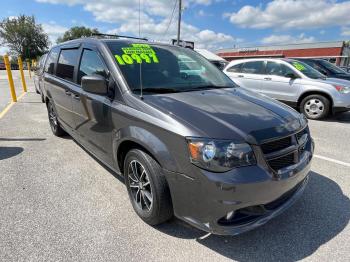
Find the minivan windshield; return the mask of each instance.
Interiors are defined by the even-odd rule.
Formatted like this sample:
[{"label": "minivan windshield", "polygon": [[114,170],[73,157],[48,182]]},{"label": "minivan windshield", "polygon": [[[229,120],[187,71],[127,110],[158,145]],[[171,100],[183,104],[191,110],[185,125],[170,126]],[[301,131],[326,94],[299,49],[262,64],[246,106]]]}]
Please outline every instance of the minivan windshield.
[{"label": "minivan windshield", "polygon": [[340,68],[327,61],[323,60],[318,60],[319,63],[332,73],[335,74],[345,74],[347,73]]},{"label": "minivan windshield", "polygon": [[314,69],[310,66],[305,63],[298,61],[293,60],[291,61],[286,61],[290,64],[296,69],[302,73],[306,76],[313,79],[326,79],[326,76]]},{"label": "minivan windshield", "polygon": [[113,41],[106,42],[131,90],[135,93],[140,93],[142,83],[142,91],[145,93],[167,93],[182,92],[209,89],[237,87],[235,83],[210,62],[203,57],[192,50],[180,47],[149,43],[139,43],[124,41],[117,42]]}]

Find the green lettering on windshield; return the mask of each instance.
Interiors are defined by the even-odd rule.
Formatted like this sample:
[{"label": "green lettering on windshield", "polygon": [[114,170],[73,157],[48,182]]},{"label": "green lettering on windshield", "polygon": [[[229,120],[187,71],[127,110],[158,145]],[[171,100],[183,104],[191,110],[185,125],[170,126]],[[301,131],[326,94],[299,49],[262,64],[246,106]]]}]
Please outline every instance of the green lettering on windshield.
[{"label": "green lettering on windshield", "polygon": [[306,68],[301,63],[297,62],[294,62],[292,63],[295,68],[300,71],[304,71]]},{"label": "green lettering on windshield", "polygon": [[119,55],[115,55],[116,61],[117,61],[119,65],[130,65],[135,63],[133,62],[140,64],[144,62],[149,63],[159,63],[158,57],[157,56],[155,52],[150,45],[146,44],[131,44],[131,46],[126,47],[122,47],[123,54]]}]

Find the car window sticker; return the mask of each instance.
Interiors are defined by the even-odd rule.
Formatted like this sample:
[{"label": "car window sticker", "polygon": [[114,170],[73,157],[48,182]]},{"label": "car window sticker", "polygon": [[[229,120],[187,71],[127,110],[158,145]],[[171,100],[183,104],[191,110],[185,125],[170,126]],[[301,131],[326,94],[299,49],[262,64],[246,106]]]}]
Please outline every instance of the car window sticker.
[{"label": "car window sticker", "polygon": [[119,65],[130,65],[136,63],[141,64],[142,62],[151,63],[159,63],[159,60],[155,52],[150,45],[146,44],[130,44],[132,45],[126,47],[122,47],[123,54],[119,55],[115,55],[116,61],[117,61]]},{"label": "car window sticker", "polygon": [[294,62],[292,63],[295,68],[300,71],[304,71],[306,69],[305,66],[298,62]]}]

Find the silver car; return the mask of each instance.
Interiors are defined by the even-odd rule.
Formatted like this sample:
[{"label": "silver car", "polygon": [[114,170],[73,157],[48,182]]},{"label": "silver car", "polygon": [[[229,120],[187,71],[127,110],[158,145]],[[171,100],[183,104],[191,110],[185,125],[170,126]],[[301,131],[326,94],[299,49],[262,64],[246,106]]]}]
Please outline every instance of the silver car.
[{"label": "silver car", "polygon": [[311,119],[320,119],[325,117],[330,113],[346,112],[350,110],[350,81],[332,78],[326,78],[325,76],[304,63],[293,59],[249,59],[235,60],[229,63],[223,71],[227,75],[239,85],[243,87],[260,93],[281,101],[299,110]]}]

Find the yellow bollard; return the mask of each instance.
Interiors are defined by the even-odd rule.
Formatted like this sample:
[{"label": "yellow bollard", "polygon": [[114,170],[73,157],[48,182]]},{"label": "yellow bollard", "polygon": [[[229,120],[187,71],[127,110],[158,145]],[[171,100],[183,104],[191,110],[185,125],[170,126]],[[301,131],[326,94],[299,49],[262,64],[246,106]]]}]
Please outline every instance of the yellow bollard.
[{"label": "yellow bollard", "polygon": [[16,94],[13,80],[12,76],[11,67],[8,56],[6,53],[3,58],[4,58],[4,61],[7,72],[8,78],[8,80],[10,88],[11,97],[13,102],[17,102],[17,98]]},{"label": "yellow bollard", "polygon": [[32,78],[31,73],[31,68],[30,63],[31,62],[27,61],[27,66],[30,78],[31,79]]},{"label": "yellow bollard", "polygon": [[24,93],[25,92],[27,92],[27,90],[24,74],[23,69],[23,65],[21,57],[19,55],[18,59],[18,63],[21,76],[22,85]]}]

